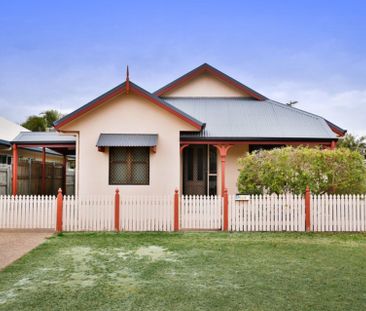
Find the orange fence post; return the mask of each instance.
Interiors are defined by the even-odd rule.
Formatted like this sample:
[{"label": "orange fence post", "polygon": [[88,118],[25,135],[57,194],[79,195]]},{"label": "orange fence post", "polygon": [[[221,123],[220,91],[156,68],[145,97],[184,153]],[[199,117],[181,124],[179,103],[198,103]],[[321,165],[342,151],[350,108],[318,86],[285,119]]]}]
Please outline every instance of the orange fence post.
[{"label": "orange fence post", "polygon": [[179,231],[179,196],[178,189],[175,189],[174,198],[174,231]]},{"label": "orange fence post", "polygon": [[224,194],[224,199],[223,197],[224,202],[223,215],[223,229],[224,231],[228,231],[228,192],[226,188],[225,187]]},{"label": "orange fence post", "polygon": [[120,231],[120,196],[118,187],[115,191],[115,211],[114,215],[115,225],[115,231],[118,232]]},{"label": "orange fence post", "polygon": [[309,186],[306,187],[305,196],[305,228],[306,232],[310,232],[310,191]]},{"label": "orange fence post", "polygon": [[57,233],[61,233],[63,229],[63,199],[62,190],[63,189],[59,188],[57,198],[57,212],[56,227],[56,231]]}]

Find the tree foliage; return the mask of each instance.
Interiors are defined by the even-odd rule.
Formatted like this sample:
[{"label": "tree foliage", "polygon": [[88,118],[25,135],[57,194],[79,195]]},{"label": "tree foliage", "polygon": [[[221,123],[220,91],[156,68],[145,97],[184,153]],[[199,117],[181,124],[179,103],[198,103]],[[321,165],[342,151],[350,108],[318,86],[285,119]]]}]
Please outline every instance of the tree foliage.
[{"label": "tree foliage", "polygon": [[307,184],[313,193],[319,194],[324,193],[348,194],[366,193],[366,166],[363,157],[359,152],[344,148],[338,148],[335,150],[310,148],[304,147],[295,148],[291,147],[286,147],[270,150],[261,150],[245,156],[239,160],[240,166],[240,172],[238,180],[238,188],[240,193],[252,194],[271,193],[282,193],[291,192],[297,194],[304,193]]},{"label": "tree foliage", "polygon": [[360,137],[350,134],[346,134],[345,136],[339,139],[337,145],[338,147],[347,148],[351,150],[360,152],[365,158],[366,156],[366,136],[360,136]]},{"label": "tree foliage", "polygon": [[38,132],[41,131],[45,131],[49,128],[53,128],[53,122],[57,120],[62,117],[61,113],[56,110],[48,110],[43,112],[39,115],[32,115],[27,118],[25,122],[21,124],[24,127],[32,131]]}]

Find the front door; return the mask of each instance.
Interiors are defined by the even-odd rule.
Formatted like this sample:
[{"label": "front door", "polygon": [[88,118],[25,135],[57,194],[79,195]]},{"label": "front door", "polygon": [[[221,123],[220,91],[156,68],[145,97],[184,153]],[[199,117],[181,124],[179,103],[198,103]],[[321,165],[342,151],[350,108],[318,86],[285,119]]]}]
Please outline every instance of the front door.
[{"label": "front door", "polygon": [[190,145],[183,150],[183,193],[187,195],[207,195],[207,164],[208,160],[207,155],[207,145]]}]

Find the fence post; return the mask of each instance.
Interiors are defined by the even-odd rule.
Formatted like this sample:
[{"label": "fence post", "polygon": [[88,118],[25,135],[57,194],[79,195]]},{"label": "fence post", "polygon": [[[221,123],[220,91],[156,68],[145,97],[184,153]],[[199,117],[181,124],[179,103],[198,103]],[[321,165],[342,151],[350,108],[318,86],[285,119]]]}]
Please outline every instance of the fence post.
[{"label": "fence post", "polygon": [[56,227],[56,231],[57,233],[61,233],[63,229],[63,200],[62,189],[60,188],[58,189],[57,202],[57,214]]},{"label": "fence post", "polygon": [[305,196],[305,228],[306,232],[310,232],[310,191],[309,186],[306,187]]},{"label": "fence post", "polygon": [[177,188],[175,189],[174,198],[174,231],[179,231],[179,192]]},{"label": "fence post", "polygon": [[119,190],[118,187],[115,191],[115,211],[114,215],[115,231],[118,232],[120,231],[120,197]]},{"label": "fence post", "polygon": [[224,231],[228,231],[228,193],[227,188],[225,188],[224,193],[223,201],[224,205],[223,210],[223,229]]}]

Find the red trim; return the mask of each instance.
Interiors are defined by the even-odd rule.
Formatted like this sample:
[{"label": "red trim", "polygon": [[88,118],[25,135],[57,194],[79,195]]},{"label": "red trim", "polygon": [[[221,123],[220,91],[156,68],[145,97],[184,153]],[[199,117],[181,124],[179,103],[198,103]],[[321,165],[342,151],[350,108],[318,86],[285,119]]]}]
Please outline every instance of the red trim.
[{"label": "red trim", "polygon": [[218,150],[220,155],[221,161],[221,196],[225,196],[224,195],[226,188],[225,168],[226,166],[226,158],[228,151],[232,146],[230,143],[230,145],[226,144],[227,145],[214,145]]},{"label": "red trim", "polygon": [[339,136],[342,137],[346,134],[346,131],[342,131],[332,125],[333,124],[328,123],[328,125],[333,132]]},{"label": "red trim", "polygon": [[[85,113],[95,108],[116,96],[122,94],[126,91],[126,84],[122,85],[114,91],[107,95],[97,100],[92,104],[88,106],[67,118],[63,121],[56,125],[55,127],[58,131],[63,126],[79,117]],[[160,101],[136,88],[132,82],[129,82],[129,91],[139,95],[167,111],[173,114],[179,118],[190,124],[199,131],[202,127],[202,125],[197,123],[183,115],[179,113],[173,109],[161,103]]]},{"label": "red trim", "polygon": [[244,141],[181,141],[181,144],[199,144],[218,145],[225,144],[236,145],[257,144],[270,144],[277,145],[275,144],[282,145],[280,144],[293,145],[322,145],[329,146],[331,145],[331,141],[327,141],[323,142],[323,141],[318,142],[314,141],[313,142],[305,141],[285,141],[287,140],[281,141],[259,141],[261,140],[253,141],[246,141],[242,140]]},{"label": "red trim", "polygon": [[18,170],[18,151],[17,146],[15,143],[13,146],[13,157],[12,161],[13,166],[12,179],[12,194],[15,196],[17,193],[17,188]]},{"label": "red trim", "polygon": [[310,230],[310,191],[309,186],[306,187],[305,196],[305,226],[306,232],[309,232]]},{"label": "red trim", "polygon": [[198,124],[190,119],[179,113],[173,109],[165,105],[164,105],[159,101],[152,97],[151,97],[144,93],[139,90],[132,85],[131,90],[131,91],[152,102],[169,112],[170,112],[179,118],[185,121],[191,125],[198,130],[201,130],[202,126],[199,124]]},{"label": "red trim", "polygon": [[337,142],[333,141],[331,143],[330,149],[334,150],[335,148],[336,150],[336,143]]},{"label": "red trim", "polygon": [[161,96],[170,91],[176,88],[193,79],[202,73],[207,72],[211,74],[215,77],[223,81],[258,100],[265,100],[265,97],[257,93],[246,87],[234,79],[226,75],[218,70],[207,64],[203,64],[190,72],[177,79],[163,88],[154,93],[158,96]]},{"label": "red trim", "polygon": [[63,197],[61,187],[58,191],[57,200],[57,212],[56,227],[56,231],[57,233],[61,233],[63,229]]},{"label": "red trim", "polygon": [[73,147],[77,144],[18,144],[18,147],[25,148],[34,147],[51,148],[66,148]]},{"label": "red trim", "polygon": [[181,154],[185,148],[189,146],[189,144],[181,144],[180,149]]},{"label": "red trim", "polygon": [[73,115],[72,115],[66,119],[55,126],[56,129],[59,129],[66,124],[77,118],[87,112],[95,108],[101,104],[111,99],[119,94],[123,94],[124,86],[120,86],[122,87],[117,88],[112,92],[96,101],[92,104],[79,111]]}]

